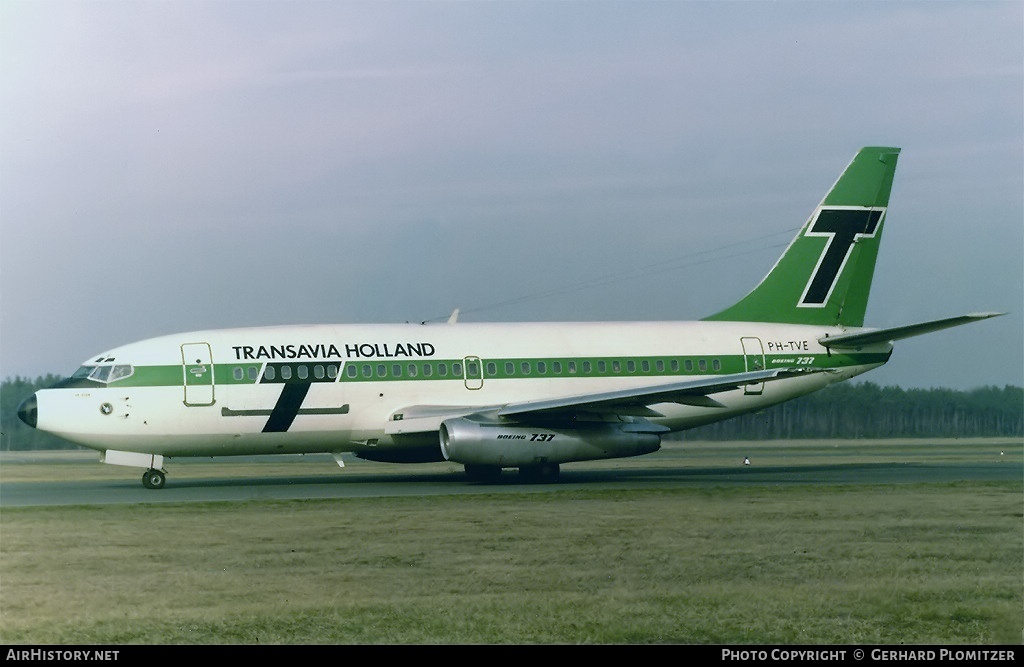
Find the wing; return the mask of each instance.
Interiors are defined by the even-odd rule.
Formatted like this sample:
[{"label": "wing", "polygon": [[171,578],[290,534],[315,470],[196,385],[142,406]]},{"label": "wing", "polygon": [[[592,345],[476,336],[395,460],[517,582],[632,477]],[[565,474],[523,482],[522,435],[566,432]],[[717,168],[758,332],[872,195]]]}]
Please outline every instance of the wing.
[{"label": "wing", "polygon": [[545,420],[571,417],[581,413],[657,417],[662,415],[649,407],[654,404],[670,402],[711,407],[722,406],[710,395],[754,384],[822,371],[803,368],[782,368],[725,375],[664,384],[651,385],[627,389],[489,406],[411,406],[394,413],[384,429],[389,435],[437,431],[444,420],[473,414],[484,415],[497,419],[512,419],[518,421]]}]

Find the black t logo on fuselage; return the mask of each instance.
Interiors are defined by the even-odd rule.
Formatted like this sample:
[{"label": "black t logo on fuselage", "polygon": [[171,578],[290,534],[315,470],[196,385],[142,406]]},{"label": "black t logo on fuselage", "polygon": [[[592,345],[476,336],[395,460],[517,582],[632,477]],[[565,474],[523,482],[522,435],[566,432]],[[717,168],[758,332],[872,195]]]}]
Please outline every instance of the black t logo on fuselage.
[{"label": "black t logo on fuselage", "polygon": [[798,304],[805,307],[823,307],[827,302],[858,238],[874,236],[885,209],[849,209],[821,208],[816,218],[808,227],[805,236],[822,236],[828,239],[813,273]]}]

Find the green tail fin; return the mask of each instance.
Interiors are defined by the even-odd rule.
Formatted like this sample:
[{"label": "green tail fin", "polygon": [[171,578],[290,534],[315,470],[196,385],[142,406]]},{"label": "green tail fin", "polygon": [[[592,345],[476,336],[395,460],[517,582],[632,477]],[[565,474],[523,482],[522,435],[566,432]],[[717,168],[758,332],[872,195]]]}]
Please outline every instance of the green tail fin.
[{"label": "green tail fin", "polygon": [[734,305],[705,319],[723,321],[747,321],[856,326],[863,326],[868,298],[897,160],[900,149],[891,147],[865,147],[859,151],[769,273],[754,290]]}]

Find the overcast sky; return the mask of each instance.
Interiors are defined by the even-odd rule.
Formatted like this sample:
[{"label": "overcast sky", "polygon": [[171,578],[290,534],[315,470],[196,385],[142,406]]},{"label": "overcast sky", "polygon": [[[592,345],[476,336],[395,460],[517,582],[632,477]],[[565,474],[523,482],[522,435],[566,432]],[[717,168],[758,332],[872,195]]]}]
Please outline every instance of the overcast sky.
[{"label": "overcast sky", "polygon": [[1004,2],[166,2],[1,0],[0,22],[0,377],[68,374],[91,355],[133,340],[194,329],[291,323],[423,321],[462,309],[461,321],[698,319],[736,301],[760,280],[856,151],[865,144],[902,146],[867,319],[868,326],[893,326],[981,310],[1009,311],[1001,318],[901,342],[888,365],[863,378],[885,385],[963,388],[1024,383],[1024,20],[1020,1]]}]

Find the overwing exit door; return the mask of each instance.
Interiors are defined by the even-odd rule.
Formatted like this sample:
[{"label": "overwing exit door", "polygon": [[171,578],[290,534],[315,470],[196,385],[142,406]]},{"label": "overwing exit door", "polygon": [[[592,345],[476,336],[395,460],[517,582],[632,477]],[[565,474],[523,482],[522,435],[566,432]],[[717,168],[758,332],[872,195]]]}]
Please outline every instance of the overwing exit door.
[{"label": "overwing exit door", "polygon": [[482,362],[478,357],[472,356],[468,356],[464,358],[464,379],[466,388],[473,390],[480,389],[483,384],[483,373]]}]

